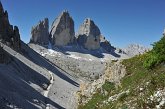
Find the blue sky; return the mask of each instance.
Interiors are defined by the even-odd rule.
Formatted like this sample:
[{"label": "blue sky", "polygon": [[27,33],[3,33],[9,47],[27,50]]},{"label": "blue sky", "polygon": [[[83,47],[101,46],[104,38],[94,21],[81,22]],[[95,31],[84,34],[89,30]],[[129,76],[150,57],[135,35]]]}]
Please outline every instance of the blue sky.
[{"label": "blue sky", "polygon": [[30,36],[31,27],[37,24],[38,22],[48,16],[51,25],[53,21],[62,11],[66,9],[69,11],[75,22],[75,30],[77,31],[80,25],[84,20],[84,19],[88,17],[94,20],[95,24],[100,28],[102,34],[110,41],[112,45],[119,47],[124,47],[129,44],[134,43],[138,43],[147,46],[160,39],[162,36],[163,29],[165,28],[165,0],[1,0],[2,4],[9,14],[9,19],[12,25],[17,25],[20,30],[21,38],[25,43],[29,42],[31,35]]}]

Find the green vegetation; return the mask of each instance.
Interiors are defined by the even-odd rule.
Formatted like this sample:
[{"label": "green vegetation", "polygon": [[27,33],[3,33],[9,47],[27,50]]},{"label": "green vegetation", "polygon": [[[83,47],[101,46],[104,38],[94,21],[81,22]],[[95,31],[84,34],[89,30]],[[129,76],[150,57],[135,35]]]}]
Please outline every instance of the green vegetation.
[{"label": "green vegetation", "polygon": [[[155,108],[156,105],[158,105],[158,102],[150,100],[149,98],[159,89],[164,89],[165,85],[165,36],[161,38],[161,40],[153,44],[153,50],[147,53],[142,55],[136,56],[130,59],[123,60],[122,64],[126,67],[126,73],[125,77],[121,79],[121,84],[119,87],[115,87],[115,84],[107,81],[105,83],[101,88],[109,93],[107,95],[100,93],[95,94],[89,102],[83,106],[82,105],[78,108],[81,109],[129,109],[133,107],[137,109]],[[108,98],[112,97],[113,96],[117,97],[112,101],[108,101]],[[104,100],[107,103],[103,103]],[[124,93],[127,92],[129,93]]]},{"label": "green vegetation", "polygon": [[93,95],[92,100],[91,100],[84,106],[80,105],[79,108],[80,109],[98,109],[99,104],[101,104],[104,99],[105,101],[106,97],[98,91],[97,93]]},{"label": "green vegetation", "polygon": [[110,92],[114,90],[115,90],[115,84],[110,82],[106,81],[104,85],[101,87],[108,92]]},{"label": "green vegetation", "polygon": [[144,63],[144,66],[149,69],[151,69],[156,66],[160,64],[165,62],[165,36],[163,36],[160,41],[157,42],[153,44],[153,49],[149,52],[147,57]]},{"label": "green vegetation", "polygon": [[[122,64],[125,65],[126,69],[127,72],[125,77],[121,80],[121,83],[120,87],[115,87],[113,83],[107,82],[102,86],[103,90],[109,91],[107,92],[110,94],[106,95],[102,94],[99,92],[97,94],[93,95],[92,99],[86,104],[83,107],[82,105],[78,108],[81,109],[129,109],[132,107],[134,107],[138,109],[145,109],[146,107],[151,108],[155,107],[157,103],[155,102],[149,102],[147,101],[150,96],[153,95],[154,92],[165,87],[165,67],[163,64],[159,64],[152,69],[148,69],[144,67],[143,63],[145,62],[147,57],[148,57],[148,53],[145,53],[147,54],[137,56],[130,59],[123,60]],[[102,102],[108,100],[109,97],[121,93],[116,100],[108,102],[107,104],[106,104]],[[122,93],[122,92],[130,90],[129,91],[128,93]]]}]

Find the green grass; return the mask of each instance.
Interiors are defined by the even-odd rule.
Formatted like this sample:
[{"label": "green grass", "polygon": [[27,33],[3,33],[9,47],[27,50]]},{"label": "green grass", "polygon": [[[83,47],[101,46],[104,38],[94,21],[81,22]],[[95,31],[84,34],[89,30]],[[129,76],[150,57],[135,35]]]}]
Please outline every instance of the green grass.
[{"label": "green grass", "polygon": [[106,81],[104,85],[101,87],[108,92],[110,92],[114,90],[115,90],[115,84],[110,82]]},{"label": "green grass", "polygon": [[105,101],[106,97],[102,95],[102,94],[98,92],[99,93],[94,94],[92,98],[85,106],[81,105],[77,108],[80,109],[98,109],[97,106],[97,104],[100,104],[104,99]]},{"label": "green grass", "polygon": [[[165,65],[159,65],[153,68],[154,69],[149,69],[149,70],[142,65],[147,57],[147,53],[143,55],[137,56],[130,59],[123,60],[122,64],[126,67],[126,72],[127,72],[125,76],[121,81],[121,85],[117,90],[115,87],[113,83],[105,82],[105,84],[101,87],[105,90],[109,92],[112,92],[113,90],[113,93],[108,94],[106,97],[101,94],[97,94],[93,95],[92,99],[86,104],[80,108],[78,109],[119,109],[117,108],[124,109],[128,109],[128,104],[130,107],[133,106],[136,108],[144,109],[147,107],[153,108],[156,104],[155,103],[147,104],[147,100],[153,93],[159,89],[163,89],[165,86]],[[95,104],[101,104],[103,100],[116,93],[120,93],[127,90],[129,90],[129,93],[127,94],[125,93],[121,95],[120,96],[117,100],[118,101],[111,102],[108,104],[104,105],[103,104],[101,108],[94,107],[97,105]],[[140,93],[140,88],[143,88],[143,91],[141,92]],[[148,81],[148,85],[147,83]]]}]

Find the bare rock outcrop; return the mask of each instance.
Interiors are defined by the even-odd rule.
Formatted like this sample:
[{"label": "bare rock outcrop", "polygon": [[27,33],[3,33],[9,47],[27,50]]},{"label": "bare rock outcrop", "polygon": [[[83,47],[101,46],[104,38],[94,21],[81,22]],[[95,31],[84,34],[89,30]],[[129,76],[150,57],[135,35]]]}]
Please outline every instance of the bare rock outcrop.
[{"label": "bare rock outcrop", "polygon": [[39,24],[33,27],[32,26],[31,35],[30,43],[33,43],[41,45],[47,45],[49,42],[49,23],[48,18],[43,19],[45,20],[39,22]]},{"label": "bare rock outcrop", "polygon": [[95,25],[94,20],[93,22],[90,18],[86,18],[88,19],[85,19],[84,23],[80,26],[77,37],[78,37],[77,40],[78,44],[82,45],[83,47],[89,50],[95,50],[100,48],[100,38],[101,34],[99,28]]},{"label": "bare rock outcrop", "polygon": [[10,61],[10,57],[8,53],[4,50],[2,46],[0,44],[0,64],[8,63]]},{"label": "bare rock outcrop", "polygon": [[123,50],[128,56],[132,57],[136,55],[144,54],[146,52],[150,51],[150,48],[148,48],[144,46],[137,44],[131,44],[129,45],[125,48]]},{"label": "bare rock outcrop", "polygon": [[14,26],[14,29],[12,25],[11,26],[8,18],[8,15],[7,11],[4,11],[3,7],[0,1],[0,41],[6,44],[12,48],[17,51],[19,51],[21,47],[20,42],[20,37],[19,30],[17,26]]},{"label": "bare rock outcrop", "polygon": [[72,44],[74,42],[75,36],[74,26],[74,22],[72,18],[69,14],[68,11],[63,11],[59,17],[55,19],[55,20],[52,25],[50,33],[52,41],[51,41],[53,45],[58,46],[65,46],[69,44]]},{"label": "bare rock outcrop", "polygon": [[109,41],[104,38],[106,37],[102,36],[100,38],[100,45],[102,48],[108,52],[114,52],[116,48],[112,46],[111,45]]},{"label": "bare rock outcrop", "polygon": [[126,70],[125,66],[121,64],[121,61],[118,61],[113,63],[111,62],[107,62],[106,67],[106,69],[104,73],[100,78],[95,80],[92,82],[81,83],[80,85],[80,89],[77,93],[77,97],[79,105],[80,104],[84,104],[88,102],[92,97],[92,95],[96,93],[98,89],[101,89],[101,93],[104,93],[105,95],[105,91],[102,88],[103,85],[106,81],[111,82],[116,84],[114,85],[120,85],[120,83],[121,79],[125,76],[126,72]]}]

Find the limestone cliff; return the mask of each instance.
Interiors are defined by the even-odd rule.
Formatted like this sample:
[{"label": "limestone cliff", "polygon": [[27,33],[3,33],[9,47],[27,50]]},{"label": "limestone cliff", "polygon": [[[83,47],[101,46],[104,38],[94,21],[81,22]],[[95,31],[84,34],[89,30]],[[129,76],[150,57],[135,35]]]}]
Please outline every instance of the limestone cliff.
[{"label": "limestone cliff", "polygon": [[58,46],[65,46],[74,42],[75,36],[74,26],[74,22],[71,16],[69,15],[68,11],[63,11],[59,17],[55,19],[55,20],[52,25],[50,33],[52,41],[52,44]]},{"label": "limestone cliff", "polygon": [[95,50],[100,48],[100,36],[101,34],[99,28],[95,25],[94,21],[90,20],[92,19],[87,18],[87,20],[86,18],[84,22],[80,27],[78,33],[77,40],[78,44],[82,45],[84,47],[89,50]]},{"label": "limestone cliff", "polygon": [[21,49],[20,42],[20,37],[19,30],[17,26],[14,26],[14,29],[12,25],[11,26],[8,18],[8,14],[6,10],[5,12],[1,3],[0,1],[0,41],[1,41],[9,46],[15,50],[19,51],[20,47]]},{"label": "limestone cliff", "polygon": [[48,18],[43,19],[45,20],[39,22],[39,24],[33,27],[32,26],[31,35],[32,35],[30,41],[30,43],[33,43],[41,45],[47,45],[49,42],[49,23]]}]

